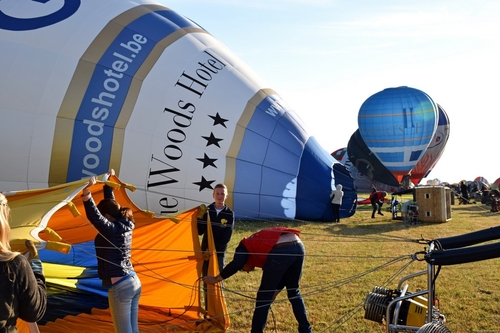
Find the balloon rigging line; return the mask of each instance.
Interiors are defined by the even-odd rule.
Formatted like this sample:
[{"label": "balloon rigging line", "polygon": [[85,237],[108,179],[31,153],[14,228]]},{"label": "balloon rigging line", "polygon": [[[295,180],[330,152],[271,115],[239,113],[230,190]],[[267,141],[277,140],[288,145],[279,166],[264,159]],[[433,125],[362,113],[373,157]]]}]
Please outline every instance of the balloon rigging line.
[{"label": "balloon rigging line", "polygon": [[[155,275],[157,279],[167,282],[173,283],[183,287],[189,286],[191,285],[180,283],[174,280],[172,280],[162,276],[154,271],[145,266],[141,263],[131,258],[132,262],[133,260],[136,265],[139,265],[148,271],[154,273],[154,276],[148,275],[144,272],[139,273],[141,274],[152,278],[154,278]],[[66,243],[71,244],[71,246],[78,249],[88,255],[93,257],[97,259],[100,259],[112,265],[119,266],[121,265],[112,262],[95,254],[94,253],[87,250],[85,250],[85,246],[78,244],[72,244],[66,241],[65,240]],[[103,236],[105,239],[107,241],[116,249],[122,252],[124,251],[113,244],[106,238]],[[96,247],[94,248],[98,248],[100,247]]]},{"label": "balloon rigging line", "polygon": [[[301,288],[302,290],[306,289],[322,287],[323,289],[326,285],[327,287],[326,289],[318,290],[314,290],[306,294],[302,293],[302,295],[313,295],[324,291],[324,290],[336,288],[372,273],[387,267],[403,260],[412,259],[409,263],[399,270],[393,275],[399,275],[400,271],[405,269],[408,265],[412,263],[414,260],[411,255],[407,255],[396,258],[388,262],[363,272],[352,276],[329,282],[319,284],[302,286]],[[242,296],[248,298],[252,298],[241,293],[255,293],[257,290],[241,290],[237,291],[233,290],[223,287],[223,290],[227,291],[234,294]]]},{"label": "balloon rigging line", "polygon": [[[382,241],[391,242],[413,242],[420,243],[424,242],[427,243],[431,240],[427,240],[422,237],[418,239],[386,234],[380,234],[373,236],[342,235],[335,234],[317,233],[305,232],[301,231],[300,235],[318,236],[322,238],[328,237],[337,238],[356,239],[351,241],[347,240],[342,240],[342,242],[356,242],[369,241],[378,242]],[[263,220],[260,222],[265,222],[274,223],[277,227],[284,223],[276,223],[276,221]],[[314,240],[314,242],[328,242],[328,240]],[[200,224],[206,224],[206,221],[199,221]],[[322,225],[329,226],[323,222]]]},{"label": "balloon rigging line", "polygon": [[[167,278],[160,276],[159,280],[163,280],[165,282],[169,282],[191,290],[190,301],[189,299],[188,305],[184,307],[184,311],[178,315],[174,316],[167,320],[158,322],[153,322],[153,324],[164,323],[180,318],[190,309],[194,306],[195,299],[194,295],[199,288],[195,285],[200,283],[199,282],[201,278],[198,278],[193,285],[183,284]],[[100,257],[92,254],[92,253],[85,250],[79,246],[75,246],[80,248],[81,251],[96,258],[100,258]],[[152,278],[158,278],[159,274],[155,273],[155,276],[150,276],[143,272],[139,273]],[[111,264],[118,266],[120,266],[107,260],[101,257],[101,259]],[[181,325],[171,325],[169,326],[176,327]],[[149,269],[145,267],[148,271],[155,272]]]},{"label": "balloon rigging line", "polygon": [[[180,314],[173,316],[170,314],[169,319],[160,321],[153,321],[146,324],[143,319],[140,323],[144,325],[154,325],[159,326],[164,329],[181,327],[183,325],[197,322],[197,320],[191,321],[185,321],[179,324],[166,324],[173,320],[181,318],[186,313],[194,306],[195,299],[194,294],[192,291],[188,305],[183,307],[185,309]],[[193,283],[192,290],[199,290],[199,285],[201,278],[199,278]],[[156,331],[158,328],[152,328],[150,329],[141,329],[140,332],[146,332],[152,330]],[[211,318],[218,317],[215,316]],[[195,286],[198,285],[198,287]]]},{"label": "balloon rigging line", "polygon": [[[148,271],[154,273],[154,276],[148,275],[142,271],[140,274],[153,278],[161,280],[165,282],[169,282],[191,290],[191,293],[189,302],[182,313],[167,320],[160,322],[165,323],[175,319],[180,318],[188,311],[193,307],[195,299],[194,295],[199,288],[199,282],[201,279],[201,277],[196,280],[193,285],[183,284],[173,280],[164,277],[152,270],[139,263],[139,264]],[[72,244],[73,247],[79,248],[83,252],[87,254],[96,258],[100,258],[100,259],[109,263],[116,266],[121,266],[114,263],[104,258],[102,258],[84,249],[84,246],[81,246]],[[116,249],[121,250],[115,246]],[[179,325],[173,325],[174,327]],[[113,246],[115,245],[110,242]]]},{"label": "balloon rigging line", "polygon": [[[324,255],[325,254],[317,255],[311,254],[307,254],[304,256],[313,257],[326,257],[345,258],[374,259],[393,258],[391,257],[385,257],[363,256],[358,255],[354,256]],[[171,280],[160,275],[154,271],[146,267],[141,263],[131,258],[136,263],[134,264],[140,265],[148,271],[152,273],[160,280],[168,282],[173,283],[186,287],[187,285]],[[150,251],[149,250],[155,251],[168,252],[187,252],[191,253],[194,251],[188,250],[190,251],[184,250],[155,249],[154,249],[134,248],[132,250]],[[76,248],[80,247],[81,250],[89,255],[93,256],[109,263],[116,265],[116,264],[110,262],[104,258],[99,257],[77,245]],[[101,236],[105,238],[108,242],[118,250],[123,251],[118,248],[108,240],[105,236],[101,234]],[[146,274],[145,272],[141,272],[141,274]],[[153,276],[147,275],[148,276],[154,278]]]},{"label": "balloon rigging line", "polygon": [[[394,259],[384,264],[348,278],[344,278],[333,282],[335,283],[327,283],[314,286],[328,286],[320,291],[314,291],[307,293],[302,293],[303,296],[306,297],[314,295],[320,292],[324,292],[333,288],[335,288],[353,281],[378,270],[388,266],[394,263],[404,259],[408,259],[408,256],[401,256]],[[147,270],[153,273],[158,278],[164,281],[174,283],[184,287],[188,284],[182,284],[164,277],[151,270],[140,263],[136,261],[136,263],[141,265]],[[185,309],[184,313],[188,311],[192,307],[193,297],[194,299],[193,293],[197,290],[194,284],[190,287],[192,291],[192,295],[190,297],[190,302],[189,306]],[[373,259],[375,257],[369,256],[344,256],[342,257],[369,258]],[[153,249],[156,251],[170,251],[181,252],[178,250],[169,250]],[[181,314],[176,317],[170,319],[164,322],[167,322],[182,316]],[[303,291],[305,289],[311,288],[311,286],[302,287]],[[82,249],[80,249],[90,255],[93,254],[89,252]],[[248,310],[244,309],[236,313],[240,313]],[[222,289],[232,292],[231,290],[224,288]],[[200,278],[195,282],[199,284]],[[288,300],[286,299],[282,300],[278,300],[278,302]],[[113,244],[117,249],[121,251],[122,250],[118,248]],[[331,256],[338,258],[338,254],[337,256]],[[100,258],[108,262],[110,262],[102,258]],[[253,309],[256,307],[253,307],[248,309]],[[312,256],[307,254],[306,254],[306,256]],[[142,275],[146,273],[141,272]],[[193,252],[191,251],[185,251],[188,252]],[[248,298],[250,297],[244,296]]]},{"label": "balloon rigging line", "polygon": [[364,303],[363,301],[355,306],[336,320],[330,325],[325,328],[324,330],[320,331],[320,333],[327,332],[327,330],[334,326],[333,330],[328,331],[330,332],[334,332],[341,328],[343,324],[350,320],[350,319],[354,317],[355,314],[362,310],[362,307]]},{"label": "balloon rigging line", "polygon": [[[353,308],[344,314],[330,325],[320,332],[321,333],[325,332],[333,326],[335,325],[334,329],[328,332],[334,332],[338,330],[342,325],[353,317],[357,313],[362,310],[364,304],[364,300],[353,307]],[[381,286],[386,286],[391,282],[410,265],[416,260],[411,260],[400,268],[397,272],[387,279]]]},{"label": "balloon rigging line", "polygon": [[[141,263],[131,258],[137,265],[141,265],[143,268],[152,273],[160,280],[168,282],[177,284],[184,287],[188,286],[162,276],[145,266]],[[314,256],[329,257],[333,257],[340,258],[338,257],[347,258],[360,258],[373,259],[378,258],[373,256],[342,256],[334,255],[330,256],[321,254],[323,255],[306,254],[305,256],[316,257]],[[145,249],[141,248],[142,251],[148,250],[152,250],[166,252],[180,252],[180,250],[156,249]],[[101,236],[105,239],[113,246],[118,250],[123,251],[117,247],[108,240],[105,236],[101,234]],[[86,253],[94,256],[98,259],[98,256],[91,253],[82,249]],[[116,265],[103,258],[99,258],[102,260],[112,264]],[[133,250],[138,250],[140,249],[133,248]],[[191,253],[194,251],[185,251]],[[386,257],[377,257],[380,258],[388,258]],[[147,273],[141,272],[142,275]],[[153,276],[147,276],[154,278]]]},{"label": "balloon rigging line", "polygon": [[[162,322],[162,323],[166,323],[177,318],[179,318],[189,310],[193,305],[195,299],[194,294],[196,291],[196,285],[200,283],[200,278],[192,285],[182,284],[164,277],[159,274],[155,271],[148,268],[138,261],[133,261],[137,264],[140,265],[148,271],[152,273],[155,276],[149,276],[152,278],[157,278],[160,280],[172,283],[174,283],[183,287],[189,287],[191,290],[191,294],[189,304],[185,309],[183,313],[179,314],[179,315]],[[387,263],[359,274],[353,276],[348,278],[341,279],[333,283],[328,283],[316,286],[328,286],[322,289],[321,293],[330,289],[335,288],[353,281],[373,272],[383,268],[387,266],[404,258],[408,258],[408,256],[402,256],[404,257],[395,258]],[[149,249],[139,248],[133,248],[133,250],[150,251],[175,252],[187,252],[191,253],[194,251],[178,250],[157,249],[153,248]],[[370,256],[340,256],[346,258],[366,258],[373,259],[376,257]],[[303,294],[304,298],[318,293],[321,291],[314,291],[307,293]],[[105,236],[101,234],[110,244],[114,246],[117,250],[122,251],[108,240]],[[84,250],[82,246],[80,250],[90,255],[93,255],[91,252]],[[312,255],[306,254],[306,256],[313,256],[330,257],[330,256],[320,255]],[[101,257],[100,259],[109,263],[115,264]],[[311,288],[311,286],[307,286],[302,288],[303,290],[306,289]],[[286,301],[287,299],[279,300],[276,302]],[[332,257],[340,258],[337,254],[336,256],[331,256]],[[230,293],[230,289],[223,289],[226,290]],[[305,233],[309,235],[314,235],[311,233]],[[405,242],[410,240],[403,239]],[[245,308],[243,311],[248,311]],[[143,272],[140,273],[148,275]],[[274,319],[274,313],[272,313],[273,317]],[[99,258],[98,256],[94,255],[97,258]],[[360,238],[359,236],[354,238]],[[79,248],[78,244],[76,247]],[[254,309],[255,307],[249,308]],[[402,238],[398,240],[401,241]],[[239,311],[240,314],[242,311]]]},{"label": "balloon rigging line", "polygon": [[[412,259],[406,263],[394,274],[385,281],[383,285],[387,285],[392,281],[411,264],[416,260],[411,256],[403,256],[361,273],[329,283],[315,285],[314,287],[328,286],[320,290],[314,290],[311,292],[301,293],[304,299],[314,295],[325,292],[329,290],[334,289],[346,284],[354,281],[369,274],[387,267],[403,260]],[[343,324],[354,316],[358,312],[360,311],[364,302],[361,302],[337,320],[331,325],[321,332],[325,332],[329,328],[337,324],[337,328],[333,332],[339,328]],[[228,293],[240,296],[249,301],[255,302],[255,297],[245,295],[243,292],[256,292],[255,290],[251,291],[237,291],[223,287],[223,290]],[[246,311],[250,311],[255,309],[255,307],[251,307],[228,313],[228,316],[240,314]],[[274,301],[271,305],[271,312],[272,310],[272,305],[278,303],[285,302],[289,300],[288,298],[282,298]],[[241,301],[241,298],[227,297],[225,295],[225,299]],[[307,289],[311,287],[311,285],[301,286],[301,290]],[[272,313],[274,321],[275,323],[274,313]],[[276,331],[276,324],[274,330]]]},{"label": "balloon rigging line", "polygon": [[342,286],[368,275],[375,272],[392,265],[400,261],[406,260],[410,258],[413,259],[409,262],[411,263],[415,260],[409,256],[403,256],[394,259],[383,264],[354,275],[336,280],[331,282],[326,282],[321,284],[311,285],[306,286],[301,289],[316,288],[320,287],[323,289],[313,290],[304,295],[313,295],[332,289]]},{"label": "balloon rigging line", "polygon": [[[401,261],[411,259],[411,260],[400,269],[393,276],[397,275],[403,270],[407,268],[410,264],[414,262],[413,257],[408,255],[406,256],[402,256],[389,261],[383,264],[354,275],[329,282],[325,282],[320,284],[313,284],[303,285],[299,288],[302,290],[312,289],[312,291],[305,293],[300,293],[304,296],[312,296],[326,291],[332,289],[334,289],[347,284],[363,277],[370,274],[392,265],[397,263]],[[257,290],[240,290],[236,291],[225,287],[222,287],[224,291],[234,294],[242,296],[246,298],[252,298],[242,293],[255,293]],[[274,290],[263,290],[264,292],[268,291],[276,291]]]},{"label": "balloon rigging line", "polygon": [[[299,254],[292,254],[278,253],[272,255],[277,256],[285,256],[289,257],[296,256],[312,257],[331,258],[345,258],[368,259],[387,259],[396,258],[393,256],[385,256],[363,255],[342,255],[334,254],[330,255],[322,254],[313,254],[307,253],[303,255]],[[133,250],[139,251],[148,251],[167,252],[171,252],[180,253],[184,252],[193,253],[202,253],[205,251],[179,250],[160,249],[140,248],[133,248]],[[225,251],[226,254],[236,254],[236,252]],[[253,252],[250,254],[255,254],[257,255],[266,253],[261,253]],[[215,251],[215,253],[223,253],[221,252]]]},{"label": "balloon rigging line", "polygon": [[[307,293],[302,293],[303,296],[306,297],[316,294],[320,292],[324,292],[333,288],[336,288],[360,278],[366,275],[381,269],[401,260],[408,258],[408,256],[404,256],[395,258],[389,262],[374,268],[362,273],[355,275],[351,277],[339,280],[334,283],[328,283],[321,285],[316,286],[328,286],[320,291],[314,291]],[[195,284],[190,287],[192,291],[190,298],[189,306],[185,308],[184,312],[168,320],[161,322],[166,323],[177,318],[180,318],[185,313],[193,306],[194,300],[194,293],[198,290]],[[156,275],[151,278],[158,278],[164,281],[174,283],[186,287],[186,284],[181,284],[175,281],[160,276],[156,272],[145,267],[149,271],[154,273]],[[228,313],[228,316],[235,314],[241,313],[245,311],[249,311],[255,309],[255,305],[253,307],[234,312]],[[372,258],[374,257],[358,256],[342,256],[345,257],[368,258]],[[271,312],[275,322],[274,326],[276,326],[276,320],[273,313],[271,308]],[[312,287],[310,286],[301,287],[303,290]],[[282,299],[275,302],[281,302],[289,299]],[[237,293],[225,288],[223,289],[230,292]],[[180,326],[178,325],[168,325],[173,327]],[[200,278],[195,282],[199,284]],[[337,258],[340,256],[331,256]],[[252,298],[247,296],[243,296],[247,298]],[[162,251],[167,251],[169,250],[160,250]],[[146,273],[141,272],[142,275]],[[156,249],[156,251],[161,251],[157,249]],[[255,293],[255,290],[251,291]],[[236,294],[244,295],[240,293]],[[188,252],[193,252],[191,251],[185,251]],[[89,252],[86,253],[90,254]]]},{"label": "balloon rigging line", "polygon": [[[305,256],[314,257],[354,258],[367,259],[374,259],[393,258],[392,260],[384,264],[353,276],[322,284],[314,285],[309,285],[301,287],[302,291],[312,288],[322,287],[322,289],[314,290],[302,294],[304,298],[336,288],[349,283],[401,260],[408,259],[409,255],[394,258],[390,257],[361,256],[357,255],[347,256],[306,254]],[[302,235],[341,238],[355,238],[350,240],[341,240],[341,242],[361,242],[365,241],[388,242],[413,242],[422,243],[427,241],[423,239],[411,239],[403,237],[390,235],[364,236],[345,236],[330,234],[322,234],[305,232],[301,232]],[[167,323],[182,316],[194,306],[195,299],[194,295],[199,288],[200,278],[192,285],[183,284],[169,279],[162,276],[155,271],[146,267],[141,263],[135,260],[135,263],[144,267],[147,271],[152,272],[154,276],[149,275],[144,272],[140,273],[159,280],[176,284],[191,290],[190,300],[188,305],[183,312],[164,321],[158,322],[154,322],[151,324]],[[363,303],[362,302],[338,319],[331,325],[321,332],[324,332],[334,325],[338,325],[334,330],[329,332],[334,332],[357,313],[361,310]],[[193,253],[193,250],[177,250],[150,248],[133,248],[134,251],[150,251],[173,252],[184,252]],[[412,260],[396,272],[384,285],[396,277],[414,261]],[[223,287],[223,289],[230,293],[236,294],[255,301],[254,297],[247,296],[232,290]],[[254,310],[255,306],[249,308],[229,313],[228,316],[238,314],[247,311]],[[273,317],[274,325],[276,332],[276,320],[271,306],[270,310]],[[83,249],[83,247],[72,245],[93,256],[93,254]],[[286,298],[274,301],[277,303],[289,300]],[[182,326],[182,324],[177,325],[168,325],[164,327],[175,327]],[[327,240],[314,240],[314,242],[330,242]],[[105,261],[112,263],[103,258],[99,258]],[[270,223],[275,221],[264,221]],[[120,251],[122,250],[113,245]],[[229,296],[228,299],[234,299]],[[191,223],[191,219],[187,219]]]}]

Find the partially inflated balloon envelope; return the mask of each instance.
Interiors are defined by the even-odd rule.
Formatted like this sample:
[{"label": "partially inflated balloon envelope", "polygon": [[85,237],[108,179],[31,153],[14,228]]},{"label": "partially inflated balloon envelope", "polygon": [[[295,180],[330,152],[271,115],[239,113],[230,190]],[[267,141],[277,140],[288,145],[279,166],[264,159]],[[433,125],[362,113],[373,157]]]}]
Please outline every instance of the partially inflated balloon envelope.
[{"label": "partially inflated balloon envelope", "polygon": [[487,189],[490,185],[487,179],[481,176],[479,176],[474,179],[475,185],[476,185],[478,190],[480,191],[484,189]]},{"label": "partially inflated balloon envelope", "polygon": [[[20,333],[62,333],[93,332],[110,333],[115,332],[108,302],[108,287],[102,285],[98,272],[94,240],[98,232],[85,216],[85,210],[81,194],[88,181],[85,179],[47,188],[5,193],[12,213],[10,246],[15,251],[26,253],[25,240],[31,240],[37,245],[47,284],[47,311],[39,321],[37,330],[29,330],[19,319],[16,326]],[[170,216],[154,217],[152,213],[140,209],[130,200],[128,193],[133,187],[114,176],[98,177],[102,181],[92,186],[90,190],[95,201],[99,202],[104,198],[103,191],[104,182],[114,188],[114,196],[120,204],[131,209],[134,215],[133,246],[130,259],[143,287],[139,301],[138,320],[140,332],[158,333],[163,332],[198,332],[221,333],[227,331],[230,321],[221,288],[212,288],[208,294],[209,304],[206,312],[201,310],[203,290],[200,285],[204,256],[201,250],[197,228],[198,217],[206,211],[206,204]],[[209,265],[209,275],[216,275],[218,271],[215,250],[210,223],[207,227],[208,244],[212,258]]]},{"label": "partially inflated balloon envelope", "polygon": [[[392,183],[392,185],[385,184],[369,177],[369,175],[358,170],[350,160],[348,154],[348,148],[346,147],[334,151],[331,155],[345,167],[353,180],[353,185],[357,192],[366,193],[372,192],[373,186],[379,191],[394,192],[399,189],[399,185],[390,172],[385,167],[381,168],[387,172],[383,173],[388,177],[383,179],[389,179]],[[363,164],[362,159],[358,152],[356,155],[356,160],[361,167],[362,165],[366,172],[368,167],[367,160]],[[375,173],[370,169],[369,172],[372,177],[377,176],[377,180],[381,178],[380,172]],[[351,141],[351,149],[354,148]],[[380,164],[377,159],[378,164]]]},{"label": "partially inflated balloon envelope", "polygon": [[427,148],[433,137],[437,126],[438,114],[438,108],[430,96],[418,89],[403,86],[395,88],[387,88],[369,97],[362,105],[358,114],[358,125],[360,133],[366,145],[376,156],[393,174],[400,181],[412,170]]},{"label": "partially inflated balloon envelope", "polygon": [[450,134],[450,122],[448,116],[442,107],[437,103],[439,113],[438,122],[438,126],[432,139],[424,154],[411,171],[411,181],[416,185],[418,185],[422,179],[427,177],[439,160],[443,153]]},{"label": "partially inflated balloon envelope", "polygon": [[132,198],[137,205],[160,214],[173,213],[212,200],[212,188],[223,181],[230,190],[228,203],[240,217],[324,219],[330,210],[328,196],[335,182],[332,167],[335,160],[306,131],[301,121],[288,105],[249,68],[216,39],[194,22],[169,9],[148,1],[96,0],[76,1],[34,1],[2,0],[0,4],[0,43],[2,50],[0,86],[1,114],[0,133],[4,148],[0,165],[0,187],[4,190],[18,190],[55,185],[103,173],[112,167],[138,189]]},{"label": "partially inflated balloon envelope", "polygon": [[338,149],[331,153],[332,157],[334,157],[337,161],[343,165],[345,165],[349,160],[348,158],[347,147],[343,148]]},{"label": "partially inflated balloon envelope", "polygon": [[348,158],[356,170],[368,178],[375,181],[395,187],[399,187],[399,183],[393,174],[373,153],[367,146],[360,135],[360,130],[358,129],[353,134],[349,140],[347,150]]}]

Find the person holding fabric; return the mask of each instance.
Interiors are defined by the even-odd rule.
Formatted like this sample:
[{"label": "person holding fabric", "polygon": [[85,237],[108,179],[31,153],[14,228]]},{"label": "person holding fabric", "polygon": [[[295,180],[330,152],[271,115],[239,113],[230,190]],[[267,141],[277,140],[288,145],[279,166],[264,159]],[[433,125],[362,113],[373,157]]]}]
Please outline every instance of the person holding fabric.
[{"label": "person holding fabric", "polygon": [[341,184],[336,185],[336,189],[331,192],[330,196],[333,213],[333,222],[337,223],[340,222],[340,209],[342,202],[342,200],[344,193],[341,188],[343,188]]},{"label": "person holding fabric", "polygon": [[[211,221],[212,233],[216,250],[219,269],[219,271],[223,269],[225,262],[225,256],[226,250],[234,229],[234,212],[228,207],[225,204],[228,194],[227,188],[225,184],[220,183],[215,186],[213,191],[213,195],[214,202],[207,207],[207,211],[197,225],[198,231],[198,235],[203,235],[201,246],[201,250],[205,253],[208,249],[207,221],[209,216]],[[203,264],[202,271],[203,276],[207,275],[209,261],[205,260]]]},{"label": "person holding fabric", "polygon": [[291,303],[294,315],[298,323],[298,333],[311,333],[312,329],[307,317],[305,305],[299,289],[299,285],[302,274],[305,252],[305,248],[299,237],[300,231],[282,227],[271,227],[259,231],[241,240],[236,250],[232,261],[216,276],[204,276],[203,281],[210,284],[219,283],[241,270],[248,272],[252,271],[256,267],[261,267],[263,271],[260,286],[257,293],[256,304],[252,319],[251,333],[262,333],[266,324],[270,307],[276,296],[286,286],[288,299]]},{"label": "person holding fabric", "polygon": [[[234,228],[234,214],[232,210],[224,204],[228,194],[227,188],[225,184],[220,183],[215,185],[212,196],[213,196],[214,202],[207,207],[207,211],[197,223],[198,235],[202,236],[201,249],[204,254],[205,259],[202,266],[202,276],[206,276],[208,273],[209,264],[207,224],[209,216],[211,222],[212,232],[215,248],[219,272],[223,269],[225,262],[225,256],[227,245],[231,238]],[[205,295],[205,306],[207,310],[208,308],[207,286],[205,282],[203,288]]]},{"label": "person holding fabric", "polygon": [[[138,315],[139,301],[142,289],[141,283],[133,268],[131,261],[132,233],[135,226],[134,218],[131,209],[127,207],[121,207],[115,200],[112,187],[104,184],[104,198],[96,207],[89,188],[98,182],[94,175],[83,190],[82,198],[84,203],[85,211],[88,219],[99,232],[94,240],[98,264],[98,274],[104,287],[109,287],[108,298],[110,310],[116,333],[138,333]],[[110,175],[114,175],[114,170],[110,169]]]},{"label": "person holding fabric", "polygon": [[38,252],[32,241],[26,241],[29,255],[28,259],[20,253],[11,251],[10,242],[10,236],[11,230],[9,225],[10,217],[10,210],[6,197],[0,192],[0,332],[18,332],[15,321],[19,318],[29,323],[34,323],[41,319],[45,313],[47,305],[46,285],[41,262],[38,256]]}]

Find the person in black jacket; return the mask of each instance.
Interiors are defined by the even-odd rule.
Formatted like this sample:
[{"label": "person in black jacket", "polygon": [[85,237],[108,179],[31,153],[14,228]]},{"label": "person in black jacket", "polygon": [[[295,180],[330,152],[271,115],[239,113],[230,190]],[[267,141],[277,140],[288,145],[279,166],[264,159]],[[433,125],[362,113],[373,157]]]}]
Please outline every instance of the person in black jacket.
[{"label": "person in black jacket", "polygon": [[[208,250],[207,221],[207,215],[209,215],[211,223],[213,236],[217,255],[219,270],[223,269],[225,262],[225,254],[228,242],[230,241],[234,228],[234,214],[232,210],[224,204],[228,194],[227,187],[223,184],[217,184],[213,191],[214,202],[208,206],[207,213],[205,213],[202,219],[198,221],[198,234],[203,236],[201,244],[201,248],[204,253]],[[204,263],[202,272],[203,276],[207,275],[208,265],[208,259]]]},{"label": "person in black jacket", "polygon": [[469,203],[469,188],[465,181],[464,180],[460,182],[460,192],[461,194],[460,203],[467,204]]},{"label": "person in black jacket", "polygon": [[42,318],[46,311],[47,304],[46,285],[41,262],[38,257],[38,253],[32,241],[25,242],[29,252],[28,259],[20,253],[11,251],[10,242],[10,210],[6,197],[0,192],[0,332],[18,332],[16,326],[16,322],[18,318],[30,323],[34,323]]},{"label": "person in black jacket", "polygon": [[[207,207],[207,211],[197,223],[198,235],[203,235],[201,243],[201,249],[204,254],[205,260],[202,267],[202,276],[207,276],[209,264],[207,225],[208,217],[210,218],[219,271],[222,271],[225,263],[225,256],[227,245],[231,238],[234,228],[234,214],[232,210],[224,204],[228,194],[227,188],[225,184],[219,183],[214,187],[213,194],[214,202]],[[205,302],[205,306],[208,310],[207,291],[207,286],[204,282]]]},{"label": "person in black jacket", "polygon": [[[139,301],[142,289],[141,283],[135,272],[131,262],[132,232],[135,226],[132,210],[127,207],[121,207],[115,200],[112,187],[104,184],[104,199],[96,206],[90,192],[89,188],[98,182],[96,177],[91,177],[87,185],[83,190],[83,200],[87,218],[99,232],[94,240],[98,264],[98,274],[104,287],[109,287],[108,298],[111,313],[116,333],[138,333],[138,315]],[[110,169],[110,175],[114,175],[114,170]]]}]

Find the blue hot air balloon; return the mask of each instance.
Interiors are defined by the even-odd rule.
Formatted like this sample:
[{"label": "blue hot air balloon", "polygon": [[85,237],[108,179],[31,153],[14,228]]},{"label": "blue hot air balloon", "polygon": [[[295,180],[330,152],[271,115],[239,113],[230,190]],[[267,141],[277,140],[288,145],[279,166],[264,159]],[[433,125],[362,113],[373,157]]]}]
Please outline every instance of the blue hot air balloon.
[{"label": "blue hot air balloon", "polygon": [[361,136],[367,146],[383,164],[400,181],[412,170],[426,150],[432,139],[437,128],[438,114],[438,107],[429,95],[418,89],[403,86],[395,88],[387,88],[369,97],[361,106],[358,116],[358,125]]}]

